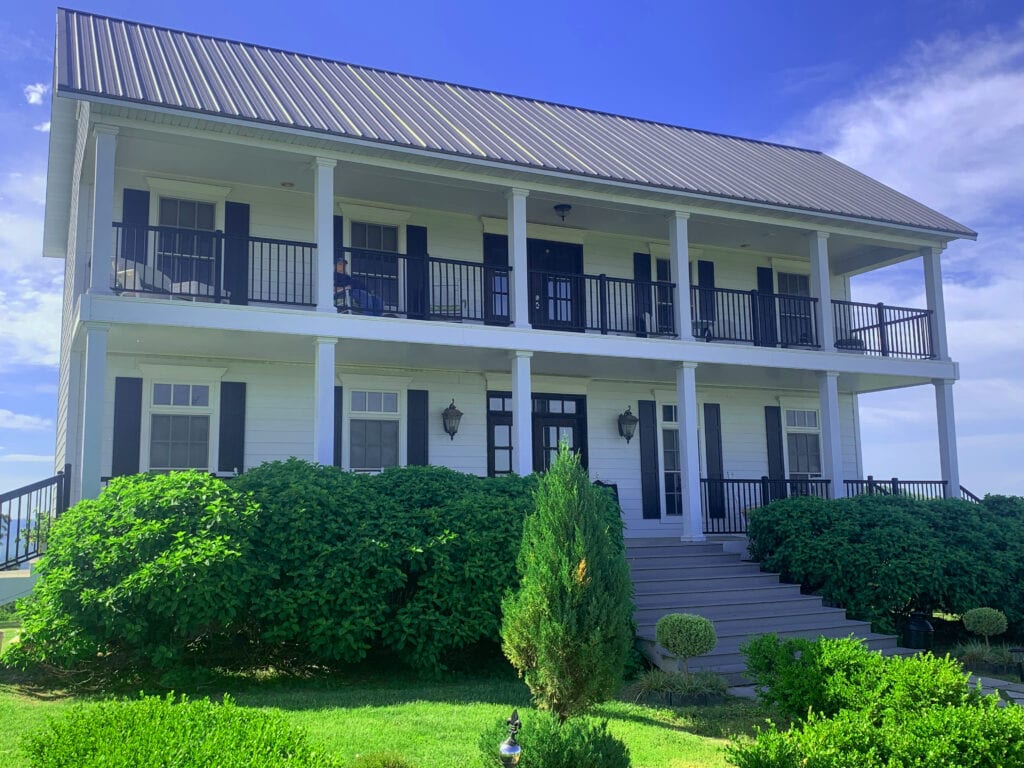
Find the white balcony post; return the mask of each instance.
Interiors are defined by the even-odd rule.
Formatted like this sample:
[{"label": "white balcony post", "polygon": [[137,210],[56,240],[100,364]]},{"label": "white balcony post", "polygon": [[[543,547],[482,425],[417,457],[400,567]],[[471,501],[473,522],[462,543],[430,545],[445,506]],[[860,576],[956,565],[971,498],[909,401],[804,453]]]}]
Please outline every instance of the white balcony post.
[{"label": "white balcony post", "polygon": [[937,247],[921,248],[924,271],[927,307],[930,312],[929,326],[933,347],[931,351],[936,358],[942,360],[950,360],[949,356],[944,307],[944,300],[941,265],[940,260],[942,249]]},{"label": "white balcony post", "polygon": [[117,127],[97,124],[94,128],[95,140],[95,167],[93,191],[93,213],[91,261],[89,283],[89,292],[95,294],[111,294],[111,262],[114,256],[113,217],[115,163]]},{"label": "white balcony post", "polygon": [[704,541],[701,499],[698,439],[698,419],[695,372],[698,364],[685,361],[676,368],[677,414],[680,454],[679,460],[682,472],[682,528],[681,541]]},{"label": "white balcony post", "polygon": [[334,199],[334,170],[337,162],[332,159],[316,158],[314,165],[314,222],[317,251],[316,285],[317,311],[324,312],[335,312],[333,289],[334,273],[334,234],[333,221]]},{"label": "white balcony post", "polygon": [[829,236],[827,232],[816,231],[809,236],[811,277],[810,284],[811,295],[818,300],[815,312],[819,341],[822,350],[831,351],[835,350],[835,328],[831,292],[830,272],[827,241]]},{"label": "white balcony post", "polygon": [[82,400],[82,429],[79,462],[79,472],[81,479],[81,499],[97,498],[101,490],[101,472],[103,447],[106,394],[106,362],[109,325],[87,323],[85,333],[85,356],[84,389]]},{"label": "white balcony post", "polygon": [[531,383],[531,362],[532,352],[516,351],[512,356],[513,456],[513,470],[518,474],[524,476],[533,472],[532,396]]},{"label": "white balcony post", "polygon": [[933,384],[935,392],[939,445],[941,475],[946,484],[946,494],[948,498],[960,498],[960,486],[953,393],[954,380],[934,379]]},{"label": "white balcony post", "polygon": [[331,337],[317,337],[315,341],[314,383],[315,387],[314,398],[314,459],[317,463],[330,466],[334,464],[335,420],[334,394],[335,376],[335,345],[338,339]]},{"label": "white balcony post", "polygon": [[841,434],[840,427],[838,387],[838,373],[831,371],[818,373],[822,463],[823,476],[831,481],[832,498],[845,498],[846,492],[843,471]]},{"label": "white balcony post", "polygon": [[677,289],[675,317],[679,339],[692,340],[692,324],[691,295],[689,269],[688,234],[688,224],[689,214],[676,211],[669,217],[670,256],[673,273],[676,277]]},{"label": "white balcony post", "polygon": [[526,202],[529,191],[524,189],[514,188],[506,191],[507,207],[508,245],[509,264],[512,269],[511,292],[512,323],[515,328],[530,328],[527,244]]}]

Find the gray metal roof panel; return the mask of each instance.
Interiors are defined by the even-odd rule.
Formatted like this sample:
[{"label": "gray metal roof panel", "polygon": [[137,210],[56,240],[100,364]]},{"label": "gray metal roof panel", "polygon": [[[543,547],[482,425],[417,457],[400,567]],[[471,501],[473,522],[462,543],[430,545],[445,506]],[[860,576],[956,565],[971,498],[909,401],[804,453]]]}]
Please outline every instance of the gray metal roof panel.
[{"label": "gray metal roof panel", "polygon": [[182,32],[65,9],[58,9],[57,90],[296,128],[436,152],[667,189],[903,225],[971,237],[974,231],[820,152],[689,129],[420,78],[237,42]]}]

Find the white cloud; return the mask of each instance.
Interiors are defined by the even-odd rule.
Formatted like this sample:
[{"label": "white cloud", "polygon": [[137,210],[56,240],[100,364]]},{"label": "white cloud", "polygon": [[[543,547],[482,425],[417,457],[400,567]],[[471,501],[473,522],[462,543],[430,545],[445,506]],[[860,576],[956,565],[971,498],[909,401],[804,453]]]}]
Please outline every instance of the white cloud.
[{"label": "white cloud", "polygon": [[[968,37],[949,36],[918,46],[905,61],[849,95],[823,104],[782,141],[821,148],[829,154],[964,223],[980,233],[979,242],[955,241],[943,256],[944,291],[950,352],[960,364],[961,378],[955,389],[961,481],[977,492],[1024,493],[1024,475],[1019,462],[1024,449],[1024,231],[1019,214],[1024,202],[1024,21],[1012,29]],[[938,477],[937,430],[932,386],[862,396],[861,411],[865,471],[879,476]],[[906,306],[925,306],[923,276],[919,260],[855,278],[854,298]]]},{"label": "white cloud", "polygon": [[[0,201],[7,203],[12,207],[28,203],[37,206],[43,206],[45,202],[46,177],[44,173],[9,172],[0,179]],[[41,236],[42,216],[37,220],[40,228],[40,242]],[[31,226],[36,226],[34,221]]]},{"label": "white cloud", "polygon": [[15,413],[9,410],[4,409],[0,409],[0,429],[4,429],[28,431],[46,430],[51,429],[53,425],[52,420],[30,415]]},{"label": "white cloud", "polygon": [[26,85],[23,90],[27,102],[31,105],[42,105],[45,94],[49,91],[49,86],[43,83],[37,83]]},{"label": "white cloud", "polygon": [[34,130],[46,133],[50,132],[51,124],[50,120],[42,123],[33,126]]},{"label": "white cloud", "polygon": [[8,454],[6,455],[0,455],[0,462],[13,463],[41,463],[52,464],[54,460],[54,455],[24,454]]}]

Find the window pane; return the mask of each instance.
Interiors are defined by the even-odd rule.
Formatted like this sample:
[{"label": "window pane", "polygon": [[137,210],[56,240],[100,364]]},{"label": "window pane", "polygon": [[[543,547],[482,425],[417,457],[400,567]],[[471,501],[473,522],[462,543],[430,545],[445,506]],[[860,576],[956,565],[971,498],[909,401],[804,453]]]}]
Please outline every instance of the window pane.
[{"label": "window pane", "polygon": [[172,404],[176,406],[189,406],[191,401],[190,392],[190,385],[184,384],[175,384],[173,387],[173,391]]},{"label": "window pane", "polygon": [[358,222],[352,222],[351,227],[351,231],[352,247],[361,248],[366,247],[366,225]]},{"label": "window pane", "polygon": [[205,444],[208,440],[209,424],[208,416],[191,416],[190,419],[190,441],[195,442],[200,441]]},{"label": "window pane", "polygon": [[209,387],[206,385],[193,385],[191,391],[191,405],[205,407],[209,405]]},{"label": "window pane", "polygon": [[396,421],[388,421],[384,422],[380,422],[381,430],[381,461],[380,465],[382,468],[398,466],[399,442],[399,423]]},{"label": "window pane", "polygon": [[817,428],[818,425],[817,420],[817,412],[813,411],[807,411],[807,426],[811,428]]},{"label": "window pane", "polygon": [[178,206],[179,210],[178,215],[179,226],[192,229],[196,228],[196,203],[192,201],[178,200]]},{"label": "window pane", "polygon": [[352,394],[352,411],[365,412],[366,410],[366,392],[362,391],[354,391]]},{"label": "window pane", "polygon": [[369,392],[367,395],[367,403],[366,410],[369,412],[373,412],[378,413],[382,411],[382,393],[378,392]]},{"label": "window pane", "polygon": [[172,468],[188,468],[189,446],[185,441],[180,443],[171,443],[170,448],[170,458],[167,467]]},{"label": "window pane", "polygon": [[170,423],[171,417],[166,415],[153,415],[151,423],[151,437],[153,440],[166,441],[170,440]]},{"label": "window pane", "polygon": [[388,413],[398,413],[398,397],[397,393],[383,393],[382,404],[382,411]]},{"label": "window pane", "polygon": [[494,443],[495,447],[501,447],[505,448],[511,446],[511,427],[508,425],[496,425],[493,427],[494,433]]},{"label": "window pane", "polygon": [[548,412],[551,413],[559,414],[563,412],[561,400],[553,400],[548,401]]},{"label": "window pane", "polygon": [[156,468],[165,468],[169,466],[169,443],[163,442],[152,442],[150,452],[150,466]]},{"label": "window pane", "polygon": [[494,457],[494,469],[496,473],[511,473],[511,455],[510,451],[501,450],[503,451],[496,451]]},{"label": "window pane", "polygon": [[391,226],[382,227],[382,242],[383,250],[398,252],[398,231],[397,227]]},{"label": "window pane", "polygon": [[488,409],[491,411],[500,412],[504,410],[503,402],[503,398],[497,397],[488,397]]},{"label": "window pane", "polygon": [[162,226],[169,226],[174,227],[178,226],[178,217],[177,200],[166,198],[161,198],[159,212],[159,224]]},{"label": "window pane", "polygon": [[568,401],[563,401],[563,412],[566,414],[576,414],[576,402],[567,400]]},{"label": "window pane", "polygon": [[171,405],[171,385],[167,384],[158,384],[154,384],[153,395],[153,403],[156,405]]},{"label": "window pane", "polygon": [[211,231],[215,229],[215,209],[213,204],[207,203],[197,203],[197,215],[196,228]]},{"label": "window pane", "polygon": [[381,250],[381,235],[379,225],[365,224],[366,236],[366,248],[374,250]]},{"label": "window pane", "polygon": [[189,425],[187,416],[169,416],[170,424],[170,435],[169,439],[173,442],[186,442],[189,438]]},{"label": "window pane", "polygon": [[208,466],[207,462],[208,452],[207,445],[204,441],[203,443],[191,443],[188,448],[189,451],[187,467],[192,468],[205,468]]},{"label": "window pane", "polygon": [[673,405],[664,405],[662,417],[663,421],[668,422],[675,422],[677,419],[677,408]]},{"label": "window pane", "polygon": [[366,422],[362,420],[352,420],[350,423],[350,462],[352,468],[364,468],[367,466],[365,452],[366,430]]}]

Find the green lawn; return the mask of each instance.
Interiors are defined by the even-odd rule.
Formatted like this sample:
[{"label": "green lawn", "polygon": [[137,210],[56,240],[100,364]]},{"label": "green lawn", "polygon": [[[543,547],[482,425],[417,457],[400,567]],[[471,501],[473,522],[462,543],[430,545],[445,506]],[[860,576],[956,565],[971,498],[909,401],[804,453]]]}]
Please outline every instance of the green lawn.
[{"label": "green lawn", "polygon": [[[359,754],[380,750],[397,751],[421,768],[473,768],[477,763],[479,733],[508,716],[513,707],[518,707],[526,730],[529,726],[531,711],[527,688],[510,674],[469,676],[447,682],[426,682],[378,672],[372,675],[322,677],[308,680],[272,679],[259,682],[227,680],[189,695],[215,697],[227,691],[240,705],[276,709],[345,761]],[[681,768],[726,766],[723,749],[731,736],[751,734],[755,724],[763,724],[765,715],[755,702],[731,698],[715,707],[659,708],[615,701],[601,706],[593,713],[609,720],[611,731],[629,746],[634,768]],[[30,768],[18,749],[15,736],[40,726],[48,714],[56,714],[77,699],[60,693],[8,683],[0,685],[0,722],[5,723],[5,738],[0,740],[0,764],[8,768]]]}]

